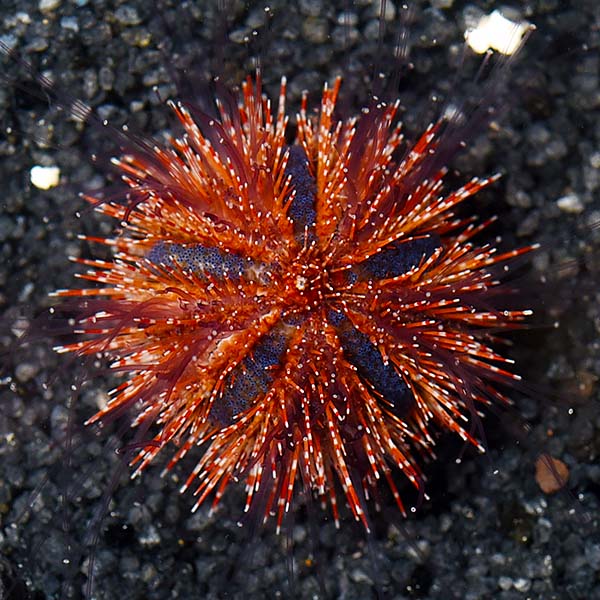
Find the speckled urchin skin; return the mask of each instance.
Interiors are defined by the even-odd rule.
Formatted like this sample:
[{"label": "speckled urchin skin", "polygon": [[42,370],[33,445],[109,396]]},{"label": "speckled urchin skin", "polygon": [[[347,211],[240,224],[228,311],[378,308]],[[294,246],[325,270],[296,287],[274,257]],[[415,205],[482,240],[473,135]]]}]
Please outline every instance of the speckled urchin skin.
[{"label": "speckled urchin skin", "polygon": [[[424,555],[418,559],[393,524],[375,523],[382,555],[378,581],[390,597],[455,598],[593,598],[598,539],[595,520],[589,522],[586,537],[567,497],[544,498],[533,480],[533,465],[540,446],[563,458],[571,465],[571,485],[584,511],[595,512],[597,433],[593,402],[585,403],[570,395],[568,402],[518,400],[520,409],[533,426],[530,444],[514,446],[498,425],[488,419],[489,458],[471,459],[458,466],[451,459],[429,474],[433,504],[425,503],[406,525]],[[491,199],[507,248],[537,242],[543,245],[533,263],[540,274],[568,277],[558,308],[551,304],[551,319],[561,318],[562,329],[513,353],[547,374],[556,387],[590,381],[598,374],[595,326],[598,305],[585,297],[595,281],[594,232],[589,226],[597,209],[594,158],[596,143],[594,52],[564,54],[582,41],[596,48],[591,25],[598,18],[596,2],[569,4],[536,3],[528,17],[539,29],[512,75],[522,95],[501,122],[456,160],[463,180],[502,170],[504,177],[481,198],[482,206]],[[42,597],[78,597],[87,576],[80,569],[86,553],[68,549],[70,544],[82,540],[118,457],[76,428],[69,478],[55,466],[65,463],[61,440],[66,420],[65,400],[77,372],[63,372],[49,392],[41,386],[61,363],[50,349],[38,346],[9,355],[6,366],[15,374],[13,386],[2,387],[2,555]],[[237,558],[245,549],[243,532],[236,525],[244,489],[229,494],[211,519],[203,509],[190,517],[191,500],[176,494],[186,468],[160,480],[160,467],[149,469],[138,483],[125,481],[116,489],[97,551],[96,594],[104,598],[122,597],[123,588],[145,598],[241,596],[259,598],[286,590],[287,575],[278,540],[266,533],[253,541],[253,561]],[[75,270],[66,257],[90,252],[75,239],[77,233],[109,234],[112,226],[91,211],[76,220],[76,194],[86,183],[103,184],[86,159],[91,152],[110,148],[42,102],[14,97],[3,88],[0,102],[4,117],[14,130],[0,146],[5,187],[2,200],[2,288],[5,316],[31,315],[48,305],[47,293],[70,285]],[[133,1],[126,3],[140,18],[101,1],[79,8],[68,3],[40,14],[37,2],[3,3],[2,33],[15,34],[26,57],[118,123],[126,118],[149,134],[160,135],[169,121],[168,112],[158,108],[151,86],[158,82],[167,98],[170,88],[151,40],[171,37],[143,6]],[[326,8],[319,2],[303,2],[297,11],[273,4],[272,33],[264,55],[285,57],[280,63],[263,69],[266,90],[275,97],[281,75],[288,76],[288,101],[293,113],[303,88],[318,92],[322,83],[342,73],[353,114],[364,104],[369,57],[378,55],[367,6],[355,8],[357,40],[345,51],[336,18],[348,5]],[[411,28],[413,71],[400,91],[406,135],[412,140],[437,111],[429,96],[446,97],[454,82],[456,57],[460,54],[463,10],[491,9],[493,2],[441,9],[418,5]],[[348,522],[336,533],[332,523],[323,524],[320,540],[331,595],[361,599],[372,592],[371,572],[365,547]],[[305,560],[312,554],[307,525],[299,515],[295,527],[298,597],[309,598],[318,590],[313,570]],[[194,17],[177,30],[178,51],[203,68],[210,27]],[[68,187],[41,193],[28,187],[29,168],[45,160],[61,166]],[[97,381],[80,395],[72,419],[79,423],[90,417],[102,401],[98,389],[108,389],[112,382]],[[262,7],[244,6],[233,11],[230,29],[236,41],[261,18]],[[246,48],[233,42],[227,69],[236,84],[253,66],[237,58],[249,55]],[[27,519],[16,530],[11,527],[46,472],[51,475]],[[571,192],[581,201],[581,213],[564,213],[555,201]],[[583,265],[568,272],[556,269],[572,257]],[[59,494],[77,490],[61,513]],[[453,460],[461,448],[442,446]],[[47,137],[58,149],[34,144]],[[43,115],[55,126],[53,132],[38,120]],[[72,556],[72,566],[61,563],[62,556]],[[548,54],[538,49],[548,41]],[[70,525],[64,533],[62,514]]]}]

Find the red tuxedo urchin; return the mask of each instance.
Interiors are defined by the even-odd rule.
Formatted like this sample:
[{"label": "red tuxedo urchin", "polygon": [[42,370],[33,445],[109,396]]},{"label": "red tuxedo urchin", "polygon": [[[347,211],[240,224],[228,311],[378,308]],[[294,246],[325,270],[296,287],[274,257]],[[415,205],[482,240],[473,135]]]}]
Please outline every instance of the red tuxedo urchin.
[{"label": "red tuxedo urchin", "polygon": [[403,513],[405,508],[392,476],[397,468],[422,492],[419,454],[433,454],[436,430],[451,430],[476,447],[480,404],[509,402],[502,391],[520,378],[510,370],[511,361],[493,349],[497,332],[519,326],[531,311],[507,309],[503,304],[511,286],[502,282],[509,261],[531,250],[531,246],[500,254],[493,245],[479,245],[475,238],[490,224],[457,214],[458,206],[496,178],[474,179],[450,194],[444,191],[446,129],[452,122],[441,120],[405,151],[396,117],[398,105],[375,101],[356,119],[337,119],[335,108],[341,81],[324,89],[319,113],[309,113],[305,96],[298,118],[295,141],[286,140],[285,84],[283,80],[276,111],[262,92],[260,76],[244,83],[239,105],[226,93],[218,100],[216,118],[182,102],[171,105],[185,132],[166,147],[139,141],[114,161],[128,189],[120,202],[87,198],[123,227],[114,239],[87,238],[115,248],[113,261],[77,259],[90,269],[80,277],[100,285],[56,292],[78,311],[73,327],[81,340],[58,348],[83,355],[103,354],[126,379],[112,392],[108,404],[89,421],[96,422],[129,412],[143,434],[134,462],[141,472],[164,447],[174,450],[169,469],[196,445],[203,452],[182,489],[193,488],[199,506],[211,494],[216,505],[231,481],[245,481],[248,510],[276,515],[278,528],[299,487],[329,503],[337,523],[339,488],[354,517],[369,530],[368,503],[385,479]]}]

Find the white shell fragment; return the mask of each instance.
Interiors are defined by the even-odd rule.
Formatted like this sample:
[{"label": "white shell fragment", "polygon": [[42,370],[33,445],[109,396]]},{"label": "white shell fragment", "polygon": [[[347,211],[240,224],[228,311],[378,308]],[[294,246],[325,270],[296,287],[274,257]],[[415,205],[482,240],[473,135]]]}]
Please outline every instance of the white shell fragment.
[{"label": "white shell fragment", "polygon": [[506,55],[511,55],[517,51],[521,45],[523,36],[530,27],[530,23],[526,21],[515,22],[503,16],[501,12],[495,10],[491,14],[483,16],[479,21],[476,26],[468,30],[465,35],[466,42],[475,53],[482,54],[491,49]]},{"label": "white shell fragment", "polygon": [[30,172],[30,180],[33,186],[39,189],[47,190],[58,185],[60,178],[60,168],[56,166],[45,166],[35,165]]}]

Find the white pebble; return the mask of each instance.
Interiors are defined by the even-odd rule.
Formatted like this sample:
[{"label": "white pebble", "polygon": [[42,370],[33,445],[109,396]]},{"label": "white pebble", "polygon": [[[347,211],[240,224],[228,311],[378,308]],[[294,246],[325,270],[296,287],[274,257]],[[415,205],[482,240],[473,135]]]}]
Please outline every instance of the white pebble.
[{"label": "white pebble", "polygon": [[51,11],[60,6],[61,2],[61,0],[40,0],[38,7],[41,12],[46,12]]},{"label": "white pebble", "polygon": [[562,212],[573,214],[579,214],[583,212],[584,208],[583,204],[580,199],[576,194],[568,194],[555,201]]},{"label": "white pebble", "polygon": [[60,168],[56,166],[50,166],[46,167],[37,165],[30,170],[30,179],[32,184],[39,189],[47,190],[58,185],[60,178]]}]

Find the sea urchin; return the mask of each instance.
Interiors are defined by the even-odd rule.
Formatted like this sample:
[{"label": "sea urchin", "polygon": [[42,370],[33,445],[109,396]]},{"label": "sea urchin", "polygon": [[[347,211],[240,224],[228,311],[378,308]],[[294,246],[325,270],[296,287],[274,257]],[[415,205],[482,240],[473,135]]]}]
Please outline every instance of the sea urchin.
[{"label": "sea urchin", "polygon": [[509,402],[502,390],[520,378],[509,370],[510,360],[493,349],[497,331],[517,327],[530,312],[501,307],[510,286],[502,282],[507,262],[531,250],[531,246],[500,254],[492,245],[478,245],[473,239],[490,224],[456,214],[457,206],[496,178],[474,179],[450,194],[442,192],[448,152],[448,119],[428,128],[414,146],[404,153],[396,105],[374,101],[359,118],[343,120],[334,115],[341,80],[324,89],[319,113],[310,114],[304,96],[293,144],[286,140],[285,79],[282,83],[276,113],[263,93],[259,76],[243,84],[240,104],[226,93],[216,100],[216,118],[184,102],[170,104],[185,132],[164,147],[136,138],[114,163],[127,187],[123,202],[87,197],[101,212],[120,221],[122,230],[115,238],[85,238],[114,248],[114,260],[75,259],[90,269],[80,277],[100,285],[84,289],[60,290],[56,293],[76,316],[72,330],[81,339],[58,347],[60,351],[108,357],[111,368],[127,376],[113,392],[107,405],[88,421],[93,424],[129,412],[141,433],[133,462],[140,473],[167,444],[178,447],[166,469],[172,468],[194,445],[202,447],[202,455],[181,489],[194,488],[198,506],[213,493],[215,506],[231,481],[245,480],[247,495],[246,509],[276,516],[279,528],[298,487],[328,503],[338,522],[336,490],[340,485],[352,515],[369,529],[367,505],[384,477],[403,513],[405,509],[391,473],[398,467],[420,492],[423,485],[417,457],[433,453],[436,429],[453,431],[477,447],[478,405]]}]

